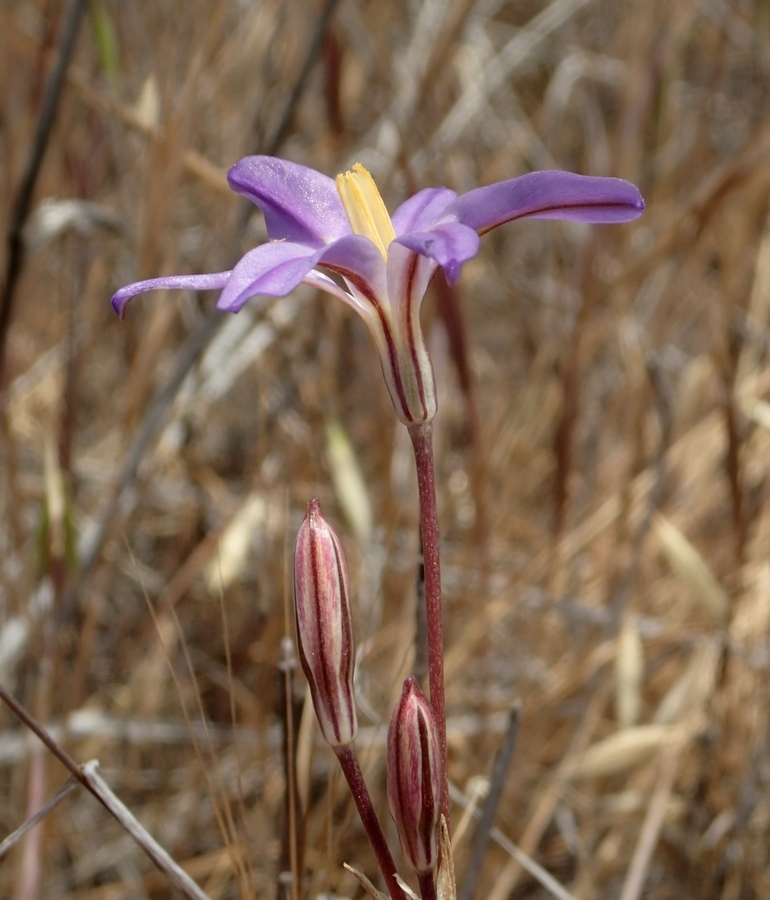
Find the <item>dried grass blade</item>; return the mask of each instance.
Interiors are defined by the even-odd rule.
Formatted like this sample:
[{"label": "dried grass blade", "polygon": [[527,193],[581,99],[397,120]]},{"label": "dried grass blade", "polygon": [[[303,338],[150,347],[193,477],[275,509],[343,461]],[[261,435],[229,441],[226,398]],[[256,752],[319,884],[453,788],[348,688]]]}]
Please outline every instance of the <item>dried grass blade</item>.
[{"label": "dried grass blade", "polygon": [[677,723],[690,713],[701,709],[714,690],[718,668],[719,657],[722,651],[721,639],[715,638],[706,642],[698,649],[685,669],[673,683],[659,704],[653,718],[655,724],[668,725]]},{"label": "dried grass blade", "polygon": [[264,525],[268,511],[268,506],[262,494],[257,491],[247,496],[223,532],[219,540],[218,555],[211,559],[205,571],[205,579],[209,590],[212,594],[218,591],[223,592],[238,579],[247,563],[254,537]]},{"label": "dried grass blade", "polygon": [[628,728],[637,724],[640,716],[642,687],[644,675],[644,658],[642,641],[635,621],[630,619],[625,622],[618,635],[615,664],[615,707],[618,724],[621,728]]},{"label": "dried grass blade", "polygon": [[329,421],[326,426],[326,447],[331,476],[336,496],[344,514],[360,545],[365,548],[370,542],[373,531],[373,514],[368,490],[353,446],[343,426],[338,421]]},{"label": "dried grass blade", "polygon": [[662,515],[657,515],[655,521],[655,528],[663,550],[671,566],[692,592],[694,597],[719,625],[724,623],[729,613],[729,600],[725,591],[716,579],[699,552],[678,528]]}]

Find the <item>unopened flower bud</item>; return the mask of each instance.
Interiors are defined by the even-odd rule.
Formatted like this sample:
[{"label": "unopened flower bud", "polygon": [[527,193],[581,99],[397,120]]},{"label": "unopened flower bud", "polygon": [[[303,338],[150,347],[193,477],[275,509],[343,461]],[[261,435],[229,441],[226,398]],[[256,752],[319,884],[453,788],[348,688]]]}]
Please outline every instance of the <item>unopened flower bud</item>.
[{"label": "unopened flower bud", "polygon": [[339,540],[322,514],[319,501],[313,498],[308,505],[307,515],[300,528],[295,545],[294,589],[297,638],[301,664],[309,684],[317,718],[324,738],[333,747],[345,746],[354,740],[357,730],[357,721],[353,690],[354,648],[347,568]]},{"label": "unopened flower bud", "polygon": [[438,856],[438,827],[441,810],[440,796],[442,779],[439,735],[432,710],[414,677],[409,677],[404,684],[402,694],[390,721],[387,742],[387,789],[390,811],[395,821],[404,854],[418,873],[430,872],[434,867]]}]

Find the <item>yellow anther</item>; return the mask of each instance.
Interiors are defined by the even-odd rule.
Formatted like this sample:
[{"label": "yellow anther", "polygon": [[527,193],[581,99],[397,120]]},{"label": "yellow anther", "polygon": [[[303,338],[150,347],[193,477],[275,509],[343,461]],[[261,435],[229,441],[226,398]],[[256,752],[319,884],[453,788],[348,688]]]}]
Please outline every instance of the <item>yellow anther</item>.
[{"label": "yellow anther", "polygon": [[355,163],[351,171],[338,175],[336,179],[336,186],[353,232],[368,238],[378,247],[385,258],[387,258],[387,248],[395,236],[393,225],[384,202],[370,173],[361,164]]}]

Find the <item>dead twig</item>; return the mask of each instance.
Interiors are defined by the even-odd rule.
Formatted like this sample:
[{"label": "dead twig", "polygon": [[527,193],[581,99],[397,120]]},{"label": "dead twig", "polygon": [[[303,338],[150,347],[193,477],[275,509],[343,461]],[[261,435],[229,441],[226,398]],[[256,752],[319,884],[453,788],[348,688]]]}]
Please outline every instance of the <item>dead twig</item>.
[{"label": "dead twig", "polygon": [[494,758],[487,796],[479,816],[471,847],[470,855],[466,866],[464,880],[458,893],[458,900],[472,900],[489,843],[491,832],[502,795],[503,788],[509,771],[518,734],[521,710],[521,704],[517,701],[511,709],[506,732]]},{"label": "dead twig", "polygon": [[146,830],[97,773],[98,761],[93,760],[81,766],[57,743],[41,724],[37,722],[21,704],[0,685],[0,698],[70,772],[72,776],[100,801],[107,811],[117,820],[164,874],[172,885],[190,900],[210,900],[207,896],[182,868],[175,862],[165,850]]},{"label": "dead twig", "polygon": [[75,789],[78,783],[74,776],[71,776],[49,801],[44,804],[36,813],[31,816],[17,829],[5,838],[0,844],[0,859],[32,828],[37,824]]}]

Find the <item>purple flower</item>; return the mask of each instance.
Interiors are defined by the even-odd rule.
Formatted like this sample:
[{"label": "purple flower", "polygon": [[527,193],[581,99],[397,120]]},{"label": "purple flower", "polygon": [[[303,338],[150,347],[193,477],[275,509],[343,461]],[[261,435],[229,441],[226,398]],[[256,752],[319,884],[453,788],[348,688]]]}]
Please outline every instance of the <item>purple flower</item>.
[{"label": "purple flower", "polygon": [[[385,380],[398,417],[408,425],[429,421],[436,413],[435,380],[420,327],[419,309],[428,284],[440,265],[451,283],[458,279],[463,264],[479,252],[479,235],[505,223],[519,218],[548,218],[597,223],[624,223],[640,216],[645,205],[636,186],[619,179],[582,176],[560,171],[535,172],[459,195],[445,187],[421,189],[390,216],[371,176],[360,164],[335,180],[301,165],[270,157],[252,156],[240,160],[227,174],[231,188],[259,205],[265,217],[269,241],[244,254],[232,271],[201,275],[161,277],[128,285],[113,295],[112,305],[122,319],[128,301],[139,293],[156,288],[221,289],[218,308],[236,313],[254,295],[284,296],[303,282],[342,299],[361,315],[374,339]],[[344,287],[326,273],[338,275]]]}]

